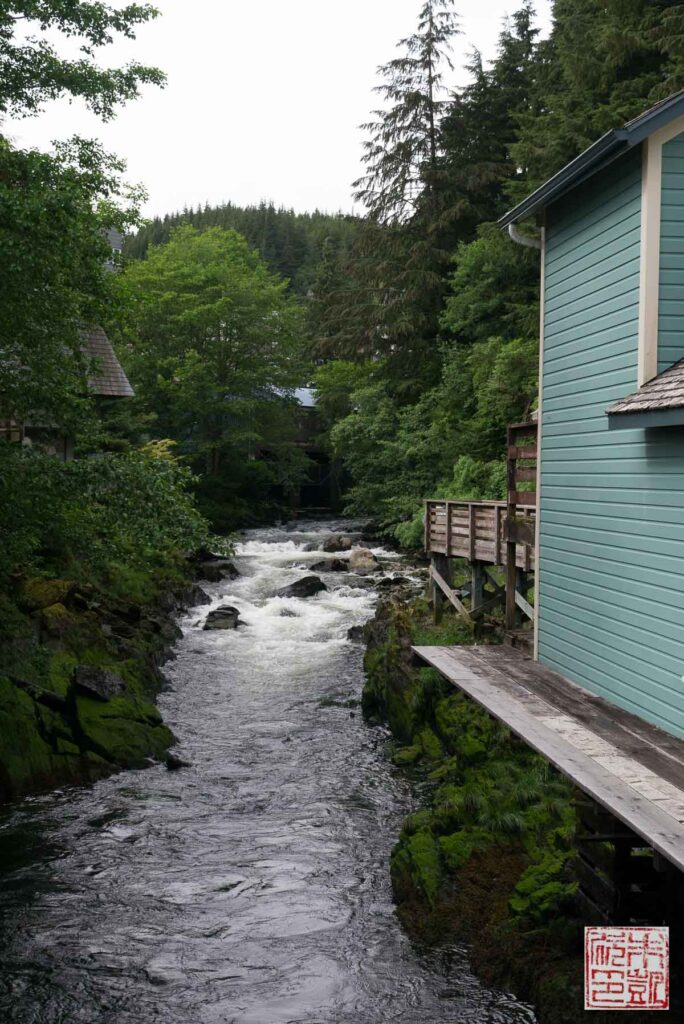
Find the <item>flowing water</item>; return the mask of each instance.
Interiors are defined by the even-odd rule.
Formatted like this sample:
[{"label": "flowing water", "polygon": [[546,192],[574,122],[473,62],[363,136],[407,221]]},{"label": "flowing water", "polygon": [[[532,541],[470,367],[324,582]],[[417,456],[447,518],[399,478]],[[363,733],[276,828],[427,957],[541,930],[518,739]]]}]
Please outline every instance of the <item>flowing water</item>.
[{"label": "flowing water", "polygon": [[14,805],[0,819],[0,1023],[7,1024],[380,1024],[531,1024],[532,1012],[511,997],[485,989],[472,974],[462,948],[417,951],[406,938],[393,913],[387,858],[413,800],[408,783],[386,758],[387,733],[367,727],[355,707],[362,687],[362,649],[347,639],[348,628],[371,617],[377,592],[350,586],[343,575],[324,576],[331,589],[307,600],[273,598],[275,589],[298,578],[323,552],[306,550],[343,523],[252,532],[241,545],[236,561],[242,577],[208,587],[215,608],[225,602],[239,607],[244,624],[235,631],[201,631],[207,608],[194,609],[180,624],[185,634],[167,671],[170,687],[159,703],[191,767],[172,773],[162,766],[119,774],[88,788],[60,791]]}]

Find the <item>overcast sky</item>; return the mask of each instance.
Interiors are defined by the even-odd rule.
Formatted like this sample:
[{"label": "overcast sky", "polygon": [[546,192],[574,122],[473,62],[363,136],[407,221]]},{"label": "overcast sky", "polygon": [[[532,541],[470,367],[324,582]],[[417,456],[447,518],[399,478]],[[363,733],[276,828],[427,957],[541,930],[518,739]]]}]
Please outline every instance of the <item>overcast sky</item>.
[{"label": "overcast sky", "polygon": [[[396,41],[413,31],[421,0],[232,0],[155,0],[162,17],[140,30],[134,43],[123,40],[102,51],[101,63],[120,65],[132,58],[161,67],[169,78],[164,91],[148,87],[138,101],[122,108],[114,121],[104,125],[77,103],[54,103],[38,118],[4,124],[18,146],[48,148],[51,140],[77,134],[98,138],[128,163],[128,180],[142,183],[150,196],[145,211],[149,217],[204,203],[257,203],[264,198],[298,210],[352,210],[351,182],[359,175],[363,134],[358,128],[378,101],[371,91],[377,82],[376,67],[394,57]],[[467,81],[461,66],[474,45],[488,58],[493,57],[502,20],[518,6],[501,0],[460,0],[462,34],[455,45],[453,84]],[[539,26],[546,35],[549,27],[549,0],[538,0]]]}]

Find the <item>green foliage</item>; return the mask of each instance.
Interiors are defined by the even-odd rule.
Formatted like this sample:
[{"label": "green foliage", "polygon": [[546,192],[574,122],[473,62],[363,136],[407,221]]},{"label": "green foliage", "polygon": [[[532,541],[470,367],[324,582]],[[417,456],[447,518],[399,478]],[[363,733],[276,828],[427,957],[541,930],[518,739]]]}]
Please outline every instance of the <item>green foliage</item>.
[{"label": "green foliage", "polygon": [[[537,401],[539,253],[514,244],[494,223],[510,205],[555,172],[608,129],[614,129],[684,82],[684,25],[679,4],[666,0],[655,5],[643,0],[555,0],[551,37],[539,40],[532,7],[526,0],[503,26],[495,59],[486,67],[476,51],[469,64],[470,81],[446,102],[436,86],[455,27],[451,5],[430,0],[421,11],[417,31],[401,43],[398,57],[380,69],[385,107],[366,128],[366,174],[356,185],[370,215],[343,256],[329,252],[314,290],[314,351],[317,357],[348,360],[366,369],[355,388],[349,373],[337,404],[330,402],[326,426],[336,455],[349,473],[348,511],[372,515],[405,546],[419,548],[422,542],[422,499],[427,497],[502,498],[506,423],[526,420]],[[336,392],[321,373],[321,394]]]},{"label": "green foliage", "polygon": [[540,859],[528,867],[520,877],[510,898],[509,905],[513,914],[526,927],[539,927],[548,923],[571,908],[577,885],[568,875],[567,864],[571,856],[571,851],[560,849],[550,849],[543,852]]},{"label": "green foliage", "polygon": [[[91,109],[105,119],[112,117],[116,105],[138,96],[138,86],[149,83],[162,84],[165,79],[159,70],[133,62],[123,68],[100,68],[93,59],[96,49],[111,44],[116,35],[133,39],[136,27],[156,17],[159,12],[149,4],[130,3],[124,6],[81,0],[10,0],[3,4],[0,18],[0,113],[26,116],[37,113],[47,101],[66,95],[83,99]],[[69,38],[80,42],[80,56],[74,60],[60,56],[55,41]]]},{"label": "green foliage", "polygon": [[21,419],[40,409],[43,423],[74,428],[88,413],[85,382],[88,367],[81,350],[83,324],[94,324],[115,313],[111,274],[103,264],[110,251],[105,238],[105,229],[114,226],[121,228],[135,219],[138,194],[127,191],[120,183],[121,164],[95,144],[79,140],[58,147],[55,156],[13,149],[7,141],[0,138],[0,249],[3,258],[0,279],[0,389],[3,415]]},{"label": "green foliage", "polygon": [[2,441],[0,445],[0,520],[4,525],[0,557],[0,579],[5,585],[12,573],[71,574],[104,580],[117,563],[133,571],[136,567],[146,569],[169,558],[173,551],[189,551],[209,542],[208,527],[195,508],[189,489],[191,481],[190,472],[176,461],[143,451],[61,463],[51,456]]},{"label": "green foliage", "polygon": [[503,499],[505,492],[505,465],[502,457],[507,423],[525,420],[537,395],[538,351],[534,340],[492,338],[466,346],[452,346],[444,349],[441,381],[415,404],[399,405],[393,396],[390,382],[383,377],[384,363],[358,370],[362,385],[353,391],[354,376],[347,363],[333,363],[329,379],[319,370],[319,396],[326,409],[340,415],[329,433],[334,453],[343,459],[353,478],[347,497],[349,511],[355,514],[371,514],[406,547],[422,546],[422,499],[426,496],[465,500]]},{"label": "green foliage", "polygon": [[450,292],[446,300],[441,320],[442,326],[447,333],[465,343],[485,341],[493,337],[508,341],[517,337],[534,342],[538,334],[539,254],[535,249],[513,245],[507,235],[493,224],[483,224],[478,231],[478,236],[474,241],[460,244],[453,259],[455,269],[450,279]]},{"label": "green foliage", "polygon": [[403,842],[394,849],[391,856],[391,870],[394,887],[400,891],[413,887],[418,889],[432,907],[436,904],[442,876],[439,847],[435,838],[429,830],[420,830],[404,836]]},{"label": "green foliage", "polygon": [[134,259],[144,259],[150,246],[167,244],[175,227],[189,225],[202,231],[214,227],[236,231],[247,240],[251,249],[257,250],[268,268],[288,281],[289,290],[306,297],[319,278],[326,279],[325,292],[329,294],[331,282],[327,280],[328,267],[348,254],[360,222],[352,216],[327,214],[317,211],[310,213],[295,213],[292,209],[277,208],[271,203],[262,202],[257,206],[240,207],[230,203],[215,207],[205,206],[155,218],[141,227],[137,233],[126,240],[124,255]]},{"label": "green foliage", "polygon": [[[407,660],[411,644],[459,643],[459,639],[432,625],[422,601],[408,609],[390,604],[381,613],[384,631],[374,622],[370,653],[377,656],[362,698],[385,714],[395,739],[405,744],[393,755],[395,765],[425,765],[430,771],[422,789],[422,806],[407,818],[391,859],[392,878],[403,920],[414,923],[427,915],[442,934],[445,923],[454,927],[454,897],[476,901],[471,909],[476,923],[495,914],[490,941],[527,944],[531,936],[567,935],[576,885],[571,875],[572,841],[575,819],[573,785],[471,699],[447,685],[430,670],[414,670]],[[485,913],[478,903],[491,885],[492,901]],[[398,716],[397,707],[411,710]]]},{"label": "green foliage", "polygon": [[152,420],[151,429],[156,436],[173,437],[202,478],[200,492],[213,519],[231,527],[245,522],[276,484],[286,491],[303,479],[307,460],[293,443],[298,429],[297,409],[290,392],[307,378],[303,357],[303,318],[300,304],[286,292],[286,284],[270,272],[263,261],[237,232],[216,227],[201,231],[188,225],[175,228],[167,244],[149,248],[147,260],[129,262],[117,285],[129,315],[119,348],[139,397],[138,404]]}]

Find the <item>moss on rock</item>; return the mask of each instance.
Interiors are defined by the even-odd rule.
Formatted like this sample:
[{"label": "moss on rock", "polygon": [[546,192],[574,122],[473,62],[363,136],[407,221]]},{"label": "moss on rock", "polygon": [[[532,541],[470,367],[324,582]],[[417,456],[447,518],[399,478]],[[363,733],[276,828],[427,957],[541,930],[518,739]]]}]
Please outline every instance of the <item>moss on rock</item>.
[{"label": "moss on rock", "polygon": [[[167,580],[149,579],[138,589],[155,603],[145,606],[111,592],[66,580],[33,579],[19,584],[14,592],[0,593],[0,802],[67,782],[86,782],[123,767],[140,766],[164,757],[174,738],[152,702],[161,684],[159,668],[170,643],[179,635],[171,614],[178,604],[174,592],[190,603],[194,594],[180,568]],[[73,680],[79,666],[102,669],[124,681],[122,695],[98,700],[78,692]]]},{"label": "moss on rock", "polygon": [[174,739],[170,730],[162,724],[161,716],[153,704],[134,703],[124,697],[116,697],[107,702],[103,702],[85,697],[76,697],[76,709],[78,730],[84,741],[84,747],[91,749],[105,760],[120,767],[142,767],[150,758],[161,759]]},{"label": "moss on rock", "polygon": [[19,602],[22,607],[29,611],[41,610],[58,603],[63,603],[66,597],[73,591],[75,584],[72,580],[35,578],[24,582],[20,589],[19,596]]}]

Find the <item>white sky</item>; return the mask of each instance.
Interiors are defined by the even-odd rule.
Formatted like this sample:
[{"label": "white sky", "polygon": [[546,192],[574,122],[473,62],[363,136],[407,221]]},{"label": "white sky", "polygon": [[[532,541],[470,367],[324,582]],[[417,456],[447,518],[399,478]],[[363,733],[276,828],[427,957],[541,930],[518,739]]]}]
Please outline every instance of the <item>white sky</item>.
[{"label": "white sky", "polygon": [[[202,203],[217,204],[231,200],[240,205],[267,200],[300,210],[352,210],[351,182],[359,175],[363,134],[358,127],[379,102],[371,90],[377,82],[376,67],[394,57],[396,42],[413,31],[422,0],[205,0],[155,0],[162,17],[141,29],[135,42],[121,40],[101,51],[101,63],[116,66],[133,59],[163,68],[169,79],[164,91],[147,87],[138,101],[120,109],[117,119],[104,125],[79,103],[55,102],[39,118],[6,122],[3,129],[20,146],[48,149],[51,140],[75,134],[97,138],[128,163],[128,180],[142,183],[150,196],[145,215],[162,214]],[[462,33],[454,50],[455,73],[450,84],[464,84],[463,60],[474,45],[490,60],[503,19],[518,7],[516,0],[459,0]],[[538,0],[539,26],[546,35],[550,21],[550,0]]]}]

